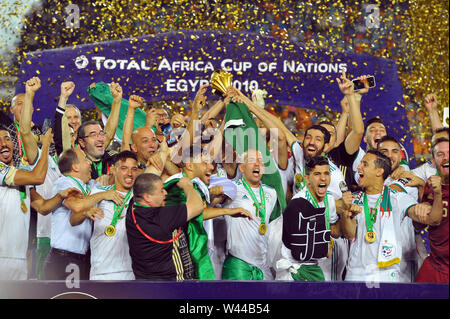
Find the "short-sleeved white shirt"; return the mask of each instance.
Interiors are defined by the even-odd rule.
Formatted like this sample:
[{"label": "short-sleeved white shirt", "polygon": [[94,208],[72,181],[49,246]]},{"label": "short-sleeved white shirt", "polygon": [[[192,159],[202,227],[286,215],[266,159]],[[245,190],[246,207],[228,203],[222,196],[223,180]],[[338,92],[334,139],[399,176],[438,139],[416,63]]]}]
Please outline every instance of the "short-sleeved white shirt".
[{"label": "short-sleeved white shirt", "polygon": [[[90,219],[86,218],[81,224],[74,226],[70,225],[70,219],[72,212],[65,206],[62,204],[52,212],[51,219],[51,247],[79,254],[86,254],[89,247],[89,243],[92,232],[92,223]],[[71,188],[75,188],[80,189],[77,183],[72,179],[63,175],[62,177],[55,181],[52,195],[55,196],[59,191]],[[82,180],[77,179],[84,189],[86,189],[86,184],[81,181]]]},{"label": "short-sleeved white shirt", "polygon": [[[0,162],[0,258],[5,258],[26,259],[28,245],[30,217],[31,210],[30,205],[30,192],[31,186],[24,186],[20,187],[15,185],[7,184],[8,174],[13,174],[17,169],[4,163]],[[21,205],[20,189],[25,191],[26,197],[24,201],[27,207],[27,212],[22,212]],[[34,164],[29,166],[29,170],[32,170],[38,162],[41,152],[39,151],[38,156]]]},{"label": "short-sleeved white shirt", "polygon": [[424,181],[427,182],[428,178],[432,176],[437,174],[437,170],[435,166],[433,165],[431,161],[427,161],[427,162],[419,166],[412,170],[413,173]]},{"label": "short-sleeved white shirt", "polygon": [[[357,204],[362,207],[363,211],[355,217],[357,222],[356,237],[351,243],[347,268],[346,281],[364,281],[368,280],[379,281],[384,281],[376,279],[379,274],[380,278],[385,278],[383,272],[389,272],[398,270],[400,265],[394,265],[385,269],[379,268],[377,266],[380,241],[382,237],[383,227],[381,221],[383,218],[393,218],[394,226],[397,236],[398,245],[401,245],[402,238],[401,235],[401,222],[405,218],[408,208],[418,203],[410,196],[404,192],[398,192],[394,190],[390,190],[390,197],[392,208],[390,217],[386,211],[383,216],[380,209],[378,212],[376,221],[373,226],[373,230],[376,235],[376,240],[372,243],[368,243],[365,239],[365,235],[367,231],[363,204],[362,199]],[[375,194],[373,195],[367,195],[369,207],[375,207],[375,204],[381,194]]]},{"label": "short-sleeved white shirt", "polygon": [[[260,218],[256,216],[256,209],[253,201],[250,195],[243,185],[241,180],[234,181],[237,187],[237,193],[235,199],[226,207],[231,208],[243,208],[247,210],[251,213],[253,220],[246,218],[237,218],[225,215],[227,227],[227,249],[230,254],[244,261],[261,269],[264,275],[264,280],[274,279],[270,272],[267,260],[268,234],[271,228],[269,221],[271,213],[273,210],[277,201],[277,193],[274,189],[266,185],[262,184],[266,205],[265,222],[267,229],[266,235],[261,235],[258,231],[261,222]],[[261,200],[258,188],[252,188],[256,198],[259,202]]]},{"label": "short-sleeved white shirt", "polygon": [[[48,167],[47,172],[44,183],[35,187],[36,190],[40,196],[46,200],[52,198],[53,192],[53,185],[56,180],[62,175],[59,170],[58,166],[54,158],[49,155],[48,158]],[[50,237],[51,229],[51,214],[43,215],[38,213],[37,218],[37,237]]]},{"label": "short-sleeved white shirt", "polygon": [[[105,235],[105,228],[111,224],[114,214],[114,207],[115,205],[113,201],[103,200],[99,202],[96,206],[102,210],[104,214],[103,218],[94,222],[94,229],[90,240],[91,256],[91,264],[90,277],[98,275],[102,275],[124,272],[129,272],[133,273],[125,223],[125,219],[129,202],[133,195],[131,193],[121,212],[121,218],[117,220],[115,227],[117,232],[112,236]],[[106,187],[97,187],[93,188],[91,194],[94,194],[111,189],[113,185]],[[128,193],[119,192],[124,196]],[[106,279],[103,275],[103,279]]]}]

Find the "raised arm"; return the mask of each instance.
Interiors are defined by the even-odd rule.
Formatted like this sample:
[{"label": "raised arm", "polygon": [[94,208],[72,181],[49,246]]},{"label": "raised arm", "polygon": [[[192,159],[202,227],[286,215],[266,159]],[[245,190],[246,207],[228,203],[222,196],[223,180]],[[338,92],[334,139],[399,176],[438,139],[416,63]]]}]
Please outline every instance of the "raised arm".
[{"label": "raised arm", "polygon": [[71,81],[61,83],[60,91],[60,95],[57,108],[55,112],[53,128],[55,148],[59,156],[66,148],[71,147],[70,129],[68,128],[69,121],[65,115],[66,107],[67,102],[70,96],[73,92],[75,88],[75,83]]},{"label": "raised arm", "polygon": [[14,180],[13,181],[14,185],[39,185],[44,183],[47,171],[48,165],[48,153],[50,144],[53,137],[52,130],[51,128],[41,137],[42,143],[41,155],[36,165],[32,171],[21,170],[17,170],[14,176]]},{"label": "raised arm", "polygon": [[206,98],[205,94],[209,84],[201,86],[196,95],[193,102],[191,115],[185,131],[181,137],[179,143],[182,143],[182,148],[188,147],[193,144],[194,140],[194,135],[196,127],[199,123],[199,116],[201,109],[205,107],[206,103]]},{"label": "raised arm", "polygon": [[225,105],[225,103],[221,100],[219,100],[208,110],[205,112],[201,119],[202,123],[203,123],[209,119],[215,119],[217,116],[221,111]]},{"label": "raised arm", "polygon": [[106,134],[105,141],[105,147],[107,147],[114,138],[118,125],[119,118],[122,98],[122,88],[119,83],[112,82],[110,85],[110,89],[113,99],[110,115],[106,124],[104,130]]},{"label": "raised arm", "polygon": [[[285,127],[280,120],[276,119],[276,117],[271,114],[264,109],[258,106],[241,92],[235,88],[231,88],[227,93],[233,100],[243,103],[247,106],[251,113],[255,114],[255,116],[261,120],[265,127],[270,129],[270,133],[274,133],[278,143],[277,162],[278,166],[282,169],[286,169],[288,164],[287,139],[285,132],[288,129],[284,130],[280,129],[280,125],[281,126]],[[289,134],[293,136],[292,132]],[[294,135],[294,139],[297,140],[295,137]]]},{"label": "raised arm", "polygon": [[428,111],[431,124],[432,132],[434,133],[438,129],[443,127],[438,111],[438,106],[437,95],[435,94],[429,94],[425,96],[424,103],[425,107]]},{"label": "raised arm", "polygon": [[[360,104],[357,100],[355,94],[353,82],[346,78],[345,69],[342,72],[341,80],[337,79],[338,84],[341,91],[345,96],[347,100],[349,107],[349,119],[351,123],[351,130],[349,134],[345,139],[345,147],[348,154],[353,154],[357,152],[360,146],[364,133],[364,125],[360,108]],[[368,89],[367,76],[362,76],[357,79],[361,79],[365,85],[364,92]]]},{"label": "raised arm", "polygon": [[131,95],[129,99],[128,109],[123,127],[123,132],[121,149],[122,151],[126,150],[130,150],[131,138],[133,130],[135,112],[137,108],[142,106],[143,104],[143,98],[139,96],[135,95]]},{"label": "raised arm", "polygon": [[33,108],[32,104],[35,94],[41,86],[41,80],[37,77],[33,77],[26,82],[25,88],[26,90],[24,98],[24,102],[23,107],[21,112],[21,116],[19,124],[20,136],[27,159],[29,163],[34,163],[38,155],[38,147],[36,139],[31,131]]}]

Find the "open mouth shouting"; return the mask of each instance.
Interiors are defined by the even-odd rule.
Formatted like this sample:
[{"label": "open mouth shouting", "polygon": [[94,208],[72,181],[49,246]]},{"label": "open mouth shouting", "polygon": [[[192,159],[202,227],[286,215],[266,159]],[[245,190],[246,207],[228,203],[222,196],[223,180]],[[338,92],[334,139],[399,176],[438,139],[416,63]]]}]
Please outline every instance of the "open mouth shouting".
[{"label": "open mouth shouting", "polygon": [[305,148],[305,152],[308,157],[312,157],[316,155],[318,150],[318,148],[313,145],[309,145]]},{"label": "open mouth shouting", "polygon": [[261,168],[259,166],[254,168],[253,167],[252,173],[255,178],[259,178],[262,174]]},{"label": "open mouth shouting", "polygon": [[319,185],[318,183],[317,189],[317,193],[320,197],[324,197],[326,194],[328,185],[325,183],[320,183]]},{"label": "open mouth shouting", "polygon": [[0,149],[0,159],[1,161],[6,163],[7,161],[8,163],[12,156],[12,154],[11,149],[9,147],[5,146]]}]

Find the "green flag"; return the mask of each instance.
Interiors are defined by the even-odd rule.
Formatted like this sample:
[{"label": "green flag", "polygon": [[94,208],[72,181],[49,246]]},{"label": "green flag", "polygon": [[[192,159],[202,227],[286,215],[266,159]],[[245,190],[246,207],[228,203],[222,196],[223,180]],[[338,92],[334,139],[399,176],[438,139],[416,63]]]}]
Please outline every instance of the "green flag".
[{"label": "green flag", "polygon": [[[103,82],[97,82],[95,88],[88,88],[89,95],[95,104],[106,117],[110,116],[113,99],[110,90],[109,86]],[[128,106],[128,100],[122,98],[119,116],[118,126],[116,132],[116,136],[120,139],[122,139],[124,122],[127,114]],[[146,113],[141,109],[137,108],[135,112],[134,120],[133,125],[133,130],[137,129],[136,128],[145,126],[146,117]]]},{"label": "green flag", "polygon": [[261,152],[264,160],[265,168],[265,173],[262,178],[262,183],[275,189],[277,193],[278,199],[277,204],[271,214],[269,221],[274,220],[282,214],[286,206],[285,194],[283,190],[281,177],[277,166],[271,156],[265,140],[260,133],[251,113],[245,105],[240,103],[229,103],[226,108],[224,134],[226,141],[232,145],[237,154],[241,155],[249,149],[255,149]]},{"label": "green flag", "polygon": [[[189,221],[187,233],[189,240],[189,248],[195,268],[196,275],[196,279],[205,280],[215,280],[215,275],[212,263],[209,256],[208,249],[208,236],[203,226],[203,212],[199,216]],[[186,203],[186,197],[184,191],[176,185],[182,176],[182,174],[176,174],[180,177],[170,178],[164,183],[164,187],[167,192],[165,200],[167,206],[181,205]],[[194,182],[194,187],[199,193],[204,201],[206,197]]]}]

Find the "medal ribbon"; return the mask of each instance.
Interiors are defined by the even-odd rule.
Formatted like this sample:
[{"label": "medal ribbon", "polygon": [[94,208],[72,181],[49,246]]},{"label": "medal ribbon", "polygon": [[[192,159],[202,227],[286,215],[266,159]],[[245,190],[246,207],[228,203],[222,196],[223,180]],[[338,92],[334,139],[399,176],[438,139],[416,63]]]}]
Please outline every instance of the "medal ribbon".
[{"label": "medal ribbon", "polygon": [[375,207],[369,209],[367,195],[368,194],[364,193],[363,200],[364,211],[366,224],[367,232],[372,232],[373,230],[373,226],[376,221],[378,211],[378,207],[380,204],[385,194],[386,190],[387,187],[385,185],[384,191],[379,197],[376,202]]},{"label": "medal ribbon", "polygon": [[243,185],[250,195],[253,201],[256,208],[256,216],[260,218],[261,219],[261,223],[265,224],[266,205],[265,200],[264,192],[261,183],[259,186],[259,192],[261,200],[259,203],[252,189],[244,177],[243,176],[241,180],[243,184]]},{"label": "medal ribbon", "polygon": [[160,241],[153,238],[143,231],[141,227],[137,224],[136,218],[134,212],[134,206],[140,206],[145,207],[145,206],[134,203],[132,205],[132,209],[131,209],[133,221],[140,233],[149,240],[160,244],[168,244],[176,240],[177,240],[181,233],[181,228],[178,229],[178,231],[177,235],[173,238],[167,241]]},{"label": "medal ribbon", "polygon": [[19,130],[19,126],[15,121],[14,124],[17,130],[17,138],[19,146],[19,155],[21,158],[23,154],[24,158],[26,155],[25,151],[22,145],[20,129]]},{"label": "medal ribbon", "polygon": [[[326,194],[323,199],[325,207],[325,213],[326,229],[329,230],[330,228],[330,218],[329,207],[328,198],[327,194]],[[320,208],[320,207],[316,199],[311,192],[308,186],[306,186],[307,188],[307,193],[309,194],[312,203],[315,208]]]},{"label": "medal ribbon", "polygon": [[84,195],[86,196],[90,193],[90,189],[87,183],[86,186],[86,191],[83,187],[79,181],[75,178],[69,175],[63,175],[65,176],[69,178],[70,178],[75,181],[81,190]]},{"label": "medal ribbon", "polygon": [[[114,213],[113,218],[110,225],[114,227],[119,219],[122,219],[121,214],[124,208],[127,204],[131,196],[132,190],[130,189],[125,196],[123,205],[120,206],[115,203],[114,204]],[[115,184],[114,186],[113,185],[115,191],[116,189]]]}]

